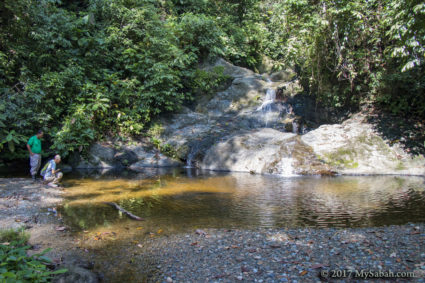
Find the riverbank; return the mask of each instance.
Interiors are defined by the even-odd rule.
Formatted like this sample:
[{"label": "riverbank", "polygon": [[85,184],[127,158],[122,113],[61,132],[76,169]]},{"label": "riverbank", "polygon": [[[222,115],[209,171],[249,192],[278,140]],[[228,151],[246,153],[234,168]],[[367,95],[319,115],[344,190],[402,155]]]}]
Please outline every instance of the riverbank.
[{"label": "riverbank", "polygon": [[73,231],[62,223],[62,217],[55,207],[61,203],[66,192],[55,188],[50,188],[23,178],[0,179],[0,227],[5,228],[14,228],[23,227],[31,234],[30,243],[33,247],[33,253],[49,247],[53,249],[48,255],[53,259],[55,265],[65,267],[71,270],[67,277],[57,278],[61,282],[95,282],[103,278],[103,282],[116,282],[120,280],[131,282],[301,282],[337,281],[329,276],[372,276],[367,271],[373,271],[373,276],[382,272],[407,272],[399,275],[412,276],[412,272],[417,277],[405,279],[414,282],[425,282],[425,224],[412,224],[364,228],[331,228],[317,229],[307,228],[289,229],[283,228],[263,229],[189,229],[177,233],[173,233],[159,228],[151,229],[146,222],[125,222],[128,229],[118,229],[114,226],[105,227],[101,230]]},{"label": "riverbank", "polygon": [[50,247],[51,251],[46,254],[52,261],[52,268],[67,268],[69,272],[55,278],[54,282],[98,282],[97,275],[89,270],[92,266],[86,259],[83,251],[77,248],[69,230],[62,222],[61,216],[57,213],[56,208],[63,200],[64,189],[48,187],[40,182],[34,182],[28,178],[0,178],[0,225],[1,229],[23,229],[30,234],[29,244],[31,245],[30,254],[38,253]]}]

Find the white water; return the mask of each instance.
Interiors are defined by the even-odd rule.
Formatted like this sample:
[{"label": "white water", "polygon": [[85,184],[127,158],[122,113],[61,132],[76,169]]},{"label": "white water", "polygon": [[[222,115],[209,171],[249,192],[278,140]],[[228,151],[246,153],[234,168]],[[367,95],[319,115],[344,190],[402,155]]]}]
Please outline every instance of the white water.
[{"label": "white water", "polygon": [[298,176],[294,173],[294,169],[292,163],[293,163],[293,159],[290,157],[285,157],[281,159],[282,168],[282,171],[280,175],[285,177],[289,177]]},{"label": "white water", "polygon": [[269,121],[273,115],[272,110],[272,104],[275,102],[276,98],[276,93],[275,89],[271,87],[272,82],[269,78],[267,81],[270,86],[267,90],[265,99],[261,106],[260,105],[257,109],[257,111],[263,111],[265,118],[265,126],[267,127]]},{"label": "white water", "polygon": [[[257,109],[257,111],[261,111],[262,110],[265,112],[270,112],[272,103],[275,102],[276,96],[276,92],[274,88],[269,87],[266,92],[266,96],[264,101],[261,106],[260,105]],[[270,84],[273,82],[269,79],[266,81]]]},{"label": "white water", "polygon": [[293,121],[292,124],[292,131],[294,134],[298,134],[298,123],[295,121]]}]

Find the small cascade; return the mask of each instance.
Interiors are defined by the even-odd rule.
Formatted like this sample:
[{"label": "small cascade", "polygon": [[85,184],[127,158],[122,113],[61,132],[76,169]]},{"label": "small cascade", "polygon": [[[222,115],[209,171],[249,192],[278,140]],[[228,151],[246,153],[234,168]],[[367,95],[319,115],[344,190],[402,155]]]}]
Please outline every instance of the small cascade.
[{"label": "small cascade", "polygon": [[199,144],[195,143],[196,144],[192,145],[189,152],[186,160],[186,164],[185,168],[193,168],[195,167],[194,162],[194,158],[195,158],[197,153],[199,152],[199,148],[200,148]]},{"label": "small cascade", "polygon": [[[272,117],[273,115],[273,111],[272,106],[276,99],[276,91],[273,87],[269,87],[266,92],[266,96],[264,102],[257,109],[257,111],[261,111],[264,113],[265,119],[265,126],[268,127],[269,121]],[[272,82],[269,78],[267,81],[270,85]]]},{"label": "small cascade", "polygon": [[294,134],[298,134],[298,123],[294,120],[292,123],[292,131]]},{"label": "small cascade", "polygon": [[280,175],[285,177],[289,177],[298,176],[294,173],[294,169],[292,163],[293,163],[293,159],[290,157],[285,157],[281,159],[282,168],[281,168],[282,170],[280,174]]},{"label": "small cascade", "polygon": [[[276,92],[274,88],[269,87],[266,92],[266,96],[264,101],[257,109],[257,111],[262,111],[266,113],[271,111],[271,104],[275,101],[276,97]],[[266,81],[270,84],[273,82],[269,79]]]}]

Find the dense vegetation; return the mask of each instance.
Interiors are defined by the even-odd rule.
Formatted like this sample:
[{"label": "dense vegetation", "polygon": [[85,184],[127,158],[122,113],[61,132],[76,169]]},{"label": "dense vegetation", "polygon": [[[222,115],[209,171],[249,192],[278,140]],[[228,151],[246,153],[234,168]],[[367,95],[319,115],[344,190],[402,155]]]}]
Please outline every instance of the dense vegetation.
[{"label": "dense vegetation", "polygon": [[24,143],[39,127],[46,130],[53,149],[63,154],[85,148],[92,142],[106,136],[125,136],[139,134],[145,131],[154,117],[163,112],[175,111],[185,102],[212,90],[220,80],[220,69],[211,74],[198,70],[198,64],[204,60],[220,56],[236,64],[257,70],[265,55],[272,59],[276,68],[295,67],[306,91],[323,103],[336,108],[354,108],[363,103],[373,103],[397,114],[425,117],[424,77],[425,4],[418,0],[284,0],[280,1],[264,0],[73,0],[5,0],[0,2],[0,157],[13,158],[25,156]]},{"label": "dense vegetation", "polygon": [[68,272],[64,269],[53,271],[48,270],[48,265],[52,264],[51,260],[44,255],[50,250],[45,250],[41,253],[30,255],[32,256],[27,255],[27,251],[31,248],[27,243],[29,235],[21,229],[17,230],[9,229],[11,230],[0,230],[0,282],[50,282],[53,275]]}]

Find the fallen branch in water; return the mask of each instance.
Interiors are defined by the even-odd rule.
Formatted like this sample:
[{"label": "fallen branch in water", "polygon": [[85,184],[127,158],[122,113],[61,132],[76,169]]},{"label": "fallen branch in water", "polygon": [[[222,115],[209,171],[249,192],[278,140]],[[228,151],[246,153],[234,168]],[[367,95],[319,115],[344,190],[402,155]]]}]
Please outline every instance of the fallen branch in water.
[{"label": "fallen branch in water", "polygon": [[140,217],[135,215],[128,211],[124,209],[114,202],[105,202],[103,203],[112,206],[118,210],[125,214],[132,219],[139,221],[143,221],[144,219]]}]

